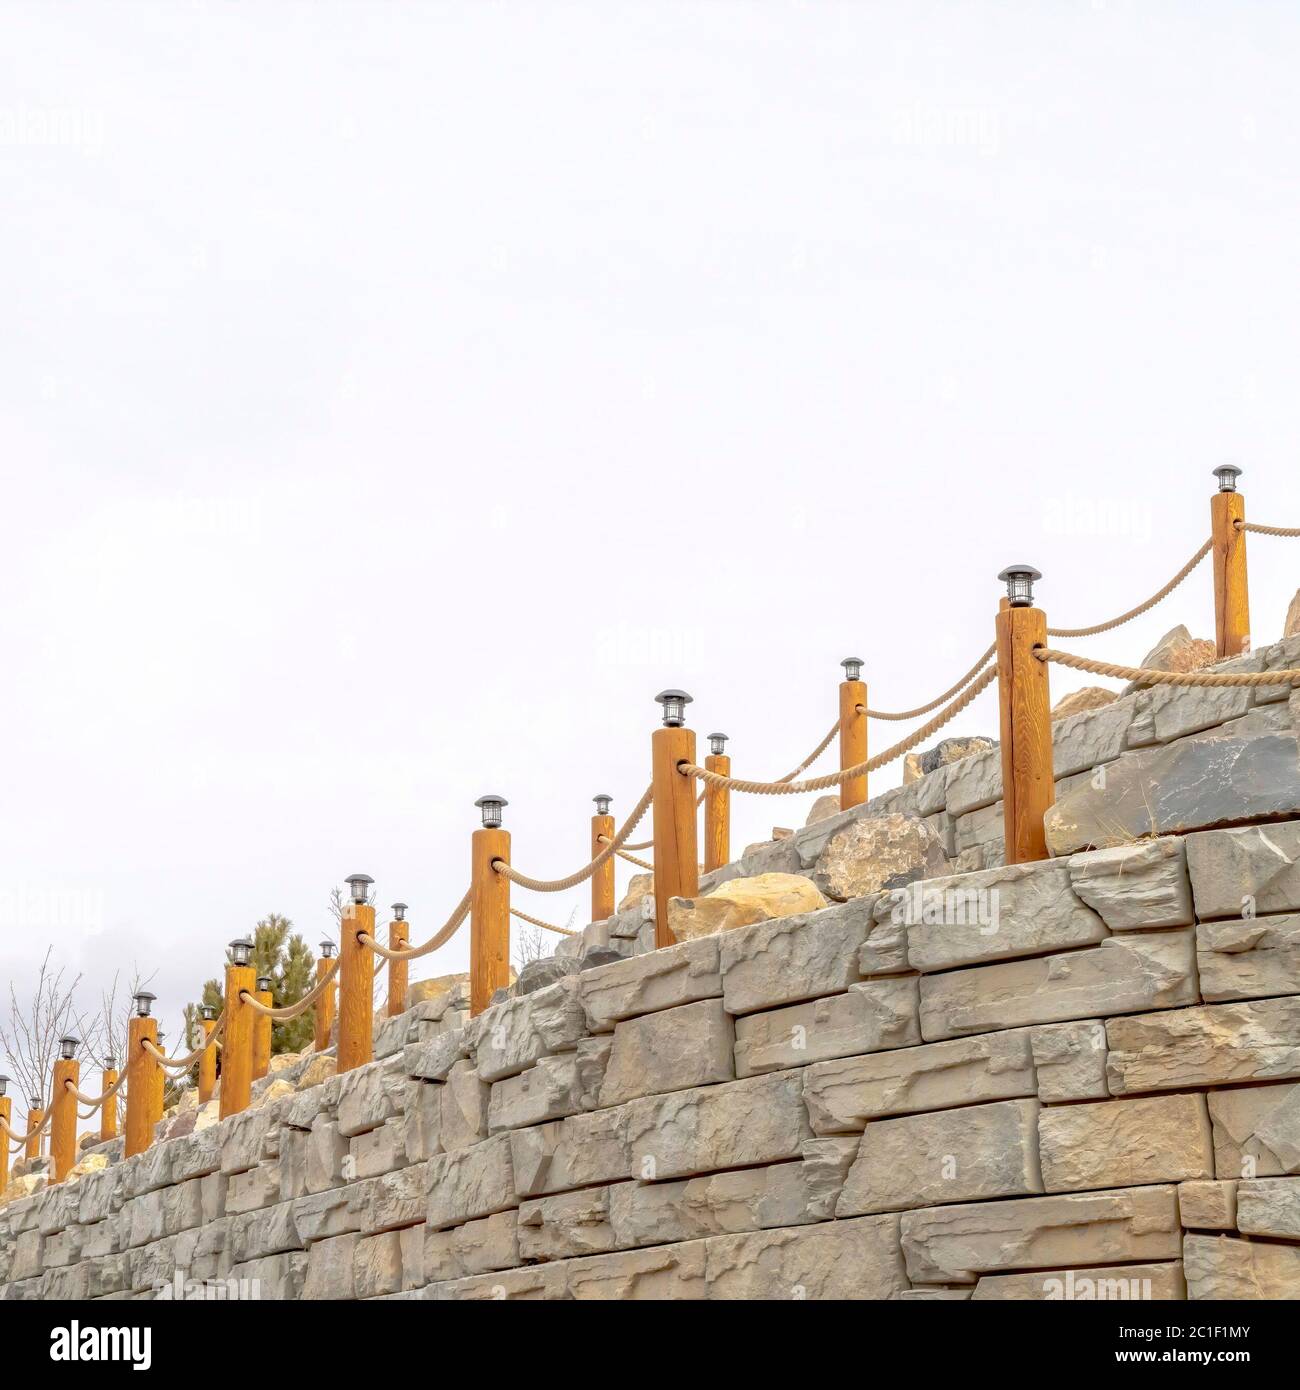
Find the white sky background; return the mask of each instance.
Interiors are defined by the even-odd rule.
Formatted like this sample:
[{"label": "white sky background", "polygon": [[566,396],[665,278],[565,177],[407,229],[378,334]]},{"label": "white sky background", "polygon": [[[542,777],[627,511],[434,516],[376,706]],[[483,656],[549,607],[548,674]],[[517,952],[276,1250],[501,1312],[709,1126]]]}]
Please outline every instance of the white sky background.
[{"label": "white sky background", "polygon": [[[50,939],[91,998],[117,967],[153,969],[166,1028],[221,964],[225,943],[277,909],[315,942],[326,928],[329,888],[358,869],[411,907],[413,941],[439,925],[466,885],[476,795],[504,793],[517,867],[550,878],[585,862],[592,793],[609,791],[624,814],[647,783],[656,691],[684,685],[697,731],[726,730],[740,776],[788,772],[833,720],[841,656],[865,656],[873,704],[902,709],[945,688],[990,640],[1003,564],[1037,563],[1048,621],[1072,626],[1110,617],[1160,586],[1206,535],[1214,464],[1241,463],[1250,516],[1296,525],[1300,15],[1274,5],[999,4],[41,3],[0,9],[0,454],[5,472],[0,624],[7,794],[0,803],[0,970],[23,990]],[[1074,649],[1132,662],[1177,621],[1213,636],[1209,564],[1149,619]],[[1255,640],[1274,639],[1300,574],[1294,542],[1250,538]],[[735,801],[734,850],[806,816],[805,798]],[[587,887],[517,904],[550,920],[587,919]],[[997,733],[991,690],[950,731]],[[416,975],[466,968],[468,931]],[[75,921],[50,927],[50,909],[72,891]],[[874,725],[877,750],[905,728]]]}]

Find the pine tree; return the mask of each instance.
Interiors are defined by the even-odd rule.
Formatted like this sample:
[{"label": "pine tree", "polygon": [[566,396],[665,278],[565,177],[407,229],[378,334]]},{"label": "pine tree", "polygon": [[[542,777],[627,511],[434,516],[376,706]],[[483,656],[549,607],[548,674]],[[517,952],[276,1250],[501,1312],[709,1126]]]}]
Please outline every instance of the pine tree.
[{"label": "pine tree", "polygon": [[[257,975],[270,977],[273,1005],[279,1007],[298,1002],[313,984],[315,959],[303,937],[292,930],[292,922],[282,914],[270,913],[256,925],[253,935],[254,946],[252,962]],[[293,1020],[272,1022],[272,1055],[300,1051],[310,1043],[314,1034],[313,1012],[309,1008]],[[224,1006],[223,983],[211,978],[203,986],[200,1004],[212,1006],[219,1015]],[[190,1004],[185,1012],[188,1031],[191,1009],[197,1026],[198,1007]]]}]

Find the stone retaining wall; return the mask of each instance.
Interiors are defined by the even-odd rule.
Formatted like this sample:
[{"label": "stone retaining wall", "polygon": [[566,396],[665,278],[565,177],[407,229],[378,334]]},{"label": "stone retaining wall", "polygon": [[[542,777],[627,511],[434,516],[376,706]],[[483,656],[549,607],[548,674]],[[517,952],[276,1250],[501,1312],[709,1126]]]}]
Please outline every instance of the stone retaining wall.
[{"label": "stone retaining wall", "polygon": [[[564,955],[473,1021],[454,996],[388,1024],[382,1060],[256,1108],[0,1210],[0,1278],[5,1298],[148,1298],[182,1280],[255,1280],[262,1298],[801,1298],[1300,1297],[1300,803],[1258,807],[1244,785],[1236,803],[1255,824],[1173,835],[1017,867],[982,867],[605,963]],[[1061,722],[1057,748],[1079,746],[1079,770],[1125,758],[1134,738],[1196,739],[1217,726],[1223,747],[1290,738],[1287,705],[1258,692],[1154,692]],[[954,765],[876,801],[962,821],[997,807],[996,755]],[[805,873],[827,822],[762,852],[796,854]],[[1231,780],[1205,789],[1217,821],[1231,817]]]}]

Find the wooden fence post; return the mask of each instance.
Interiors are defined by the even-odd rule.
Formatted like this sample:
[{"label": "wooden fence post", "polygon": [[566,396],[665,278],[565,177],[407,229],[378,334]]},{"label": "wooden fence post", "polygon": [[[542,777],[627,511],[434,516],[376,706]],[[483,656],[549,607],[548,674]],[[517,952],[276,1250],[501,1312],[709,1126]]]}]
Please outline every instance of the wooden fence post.
[{"label": "wooden fence post", "polygon": [[1237,480],[1242,470],[1230,464],[1214,469],[1220,487],[1211,500],[1216,633],[1216,655],[1220,659],[1242,655],[1250,652],[1250,628],[1246,549],[1246,532],[1236,524],[1244,519],[1244,497],[1237,489]]},{"label": "wooden fence post", "polygon": [[[254,1010],[253,1027],[253,1043],[252,1076],[255,1081],[268,1075],[272,1043],[272,1017]],[[269,1007],[273,1005],[272,982],[270,976],[257,976],[255,996],[257,1002]]]},{"label": "wooden fence post", "polygon": [[[704,868],[707,873],[730,862],[729,835],[729,788],[706,783],[704,794]],[[729,737],[723,733],[712,733],[707,736],[711,752],[705,757],[704,769],[730,777],[731,761],[724,749]]]},{"label": "wooden fence post", "polygon": [[201,1023],[206,1045],[199,1059],[198,1080],[198,1098],[200,1105],[205,1104],[211,1100],[216,1084],[216,1047],[209,1041],[215,1025],[215,1008],[209,1004],[201,1007]]},{"label": "wooden fence post", "polygon": [[[322,992],[314,1006],[314,1048],[317,1053],[326,1050],[330,1044],[330,1037],[334,1022],[337,980],[332,980]],[[319,943],[321,953],[316,962],[317,983],[329,972],[335,949],[335,943],[327,939]]]},{"label": "wooden fence post", "polygon": [[663,726],[652,734],[652,786],[654,865],[655,939],[656,949],[676,943],[668,922],[668,904],[670,897],[696,897],[699,889],[695,781],[677,770],[681,762],[696,763],[695,732],[685,727],[685,706],[693,697],[681,690],[665,690],[655,697],[663,709]]},{"label": "wooden fence post", "polygon": [[[118,1133],[118,1096],[115,1094],[101,1104],[100,1111],[100,1143],[115,1139]],[[105,1093],[117,1083],[119,1075],[115,1057],[111,1054],[105,1057],[101,1073],[101,1093]]]},{"label": "wooden fence post", "polygon": [[[864,712],[867,702],[867,686],[861,679],[862,658],[850,657],[840,662],[846,674],[839,687],[839,745],[841,770],[866,762],[868,755],[867,717]],[[868,800],[867,775],[864,773],[840,784],[840,807],[842,811],[864,803]]]},{"label": "wooden fence post", "polygon": [[374,953],[359,941],[359,934],[364,933],[375,938],[375,909],[366,901],[372,880],[367,874],[353,874],[345,881],[350,885],[351,897],[344,907],[340,935],[340,951],[337,1068],[342,1073],[373,1061]]},{"label": "wooden fence post", "polygon": [[[607,860],[593,872],[591,879],[591,922],[605,921],[615,913],[615,864],[616,856],[611,854]],[[610,814],[611,797],[607,794],[598,794],[593,799],[597,809],[591,820],[591,853],[592,859],[607,847],[601,839],[612,840],[615,833],[614,817]]]},{"label": "wooden fence post", "polygon": [[144,989],[135,994],[136,1013],[128,1021],[127,1074],[127,1096],[125,1120],[124,1157],[130,1157],[148,1148],[153,1136],[154,1074],[162,1069],[144,1046],[146,1040],[157,1044],[157,1021],[150,1016],[150,1008],[156,996]]},{"label": "wooden fence post", "polygon": [[225,974],[225,1012],[219,1105],[219,1119],[245,1111],[251,1100],[253,1028],[253,1010],[242,1000],[245,993],[252,994],[256,984],[255,967],[251,964],[253,942],[246,937],[230,942],[230,957]]},{"label": "wooden fence post", "polygon": [[483,826],[472,835],[471,920],[471,1016],[476,1016],[488,1006],[495,991],[509,984],[510,912],[510,880],[492,867],[495,860],[510,863],[510,834],[502,828],[502,810],[508,803],[503,797],[487,794],[474,803],[481,811]]},{"label": "wooden fence post", "polygon": [[[390,959],[387,963],[387,1016],[391,1018],[405,1012],[408,989],[409,965],[407,960]],[[389,924],[389,949],[406,949],[409,945],[409,923],[405,917],[409,906],[403,902],[392,903],[393,920]]]},{"label": "wooden fence post", "polygon": [[12,1100],[6,1093],[10,1077],[0,1075],[0,1120],[3,1120],[6,1130],[0,1137],[0,1175],[0,1195],[4,1192],[8,1185],[10,1157],[10,1129],[12,1125]]},{"label": "wooden fence post", "polygon": [[54,1064],[53,1073],[51,1136],[52,1182],[56,1184],[63,1182],[76,1162],[76,1138],[78,1104],[75,1092],[79,1085],[79,1064],[74,1056],[80,1040],[70,1035],[59,1039],[60,1057]]},{"label": "wooden fence post", "polygon": [[1041,860],[1047,857],[1044,816],[1055,800],[1048,666],[1033,655],[1035,647],[1046,646],[1046,614],[1033,605],[1032,583],[1042,576],[1030,566],[1009,566],[999,576],[1008,586],[1008,602],[997,614],[996,631],[1004,808],[1005,857],[1008,865]]},{"label": "wooden fence post", "polygon": [[41,1135],[34,1132],[45,1119],[45,1109],[39,1096],[30,1098],[26,1124],[26,1131],[30,1137],[26,1141],[24,1148],[24,1157],[29,1159],[39,1157],[41,1149],[42,1139]]}]

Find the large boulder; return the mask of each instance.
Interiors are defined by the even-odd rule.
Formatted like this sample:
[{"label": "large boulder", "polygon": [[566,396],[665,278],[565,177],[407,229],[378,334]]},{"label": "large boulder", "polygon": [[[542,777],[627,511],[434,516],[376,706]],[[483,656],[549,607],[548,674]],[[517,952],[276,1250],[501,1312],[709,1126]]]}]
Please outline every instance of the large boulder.
[{"label": "large boulder", "polygon": [[818,910],[827,904],[823,896],[807,877],[792,874],[769,873],[725,882],[707,896],[692,898],[669,898],[667,923],[678,941],[687,941],[764,921]]},{"label": "large boulder", "polygon": [[1207,639],[1193,638],[1186,626],[1180,624],[1163,636],[1139,664],[1144,668],[1173,672],[1185,672],[1196,671],[1214,663],[1216,659],[1216,650],[1214,642]]},{"label": "large boulder", "polygon": [[878,816],[864,816],[850,822],[830,837],[814,868],[813,883],[831,900],[846,901],[949,872],[950,863],[937,832],[925,820],[913,815],[896,812]]},{"label": "large boulder", "polygon": [[1114,702],[1118,697],[1115,692],[1101,687],[1089,686],[1069,693],[1062,697],[1051,710],[1051,717],[1053,721],[1085,711],[1103,707]]},{"label": "large boulder", "polygon": [[1300,635],[1300,589],[1290,602],[1284,625],[1283,639]]}]

